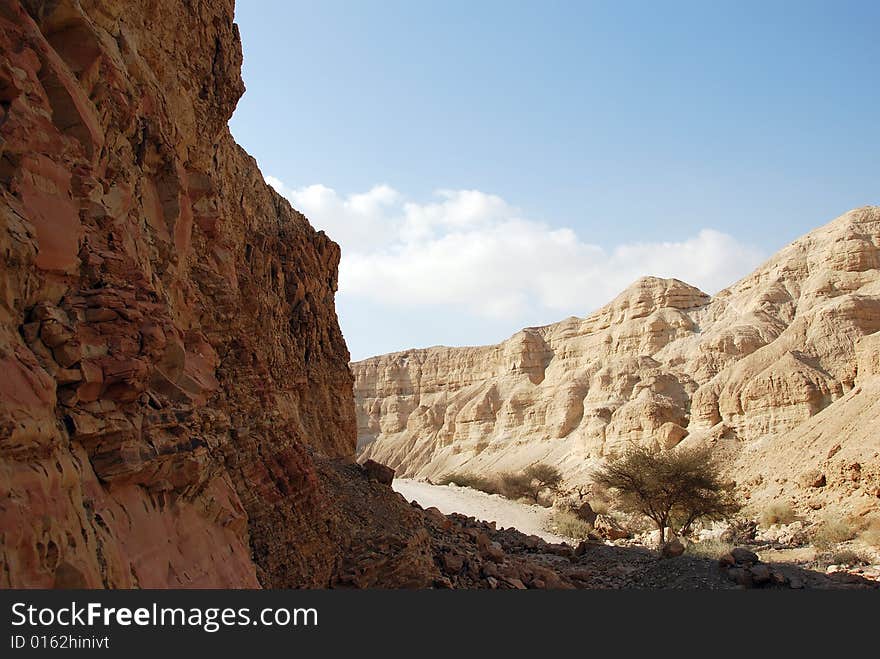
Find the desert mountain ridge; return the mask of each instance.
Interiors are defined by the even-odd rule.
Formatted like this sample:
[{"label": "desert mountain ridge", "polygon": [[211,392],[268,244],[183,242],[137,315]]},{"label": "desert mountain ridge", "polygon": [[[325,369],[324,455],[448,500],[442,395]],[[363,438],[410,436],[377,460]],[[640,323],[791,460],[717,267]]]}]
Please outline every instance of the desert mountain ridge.
[{"label": "desert mountain ridge", "polygon": [[717,449],[747,498],[758,500],[786,497],[805,509],[837,504],[880,507],[880,436],[872,429],[878,420],[880,325],[880,207],[856,208],[786,246],[752,273],[712,297],[678,279],[640,278],[596,313],[544,326],[527,328],[495,346],[406,350],[353,363],[358,421],[358,443],[363,457],[387,463],[404,476],[430,479],[454,472],[497,473],[544,461],[560,467],[571,484],[586,482],[598,461],[635,441],[661,450],[680,445],[708,443]]}]

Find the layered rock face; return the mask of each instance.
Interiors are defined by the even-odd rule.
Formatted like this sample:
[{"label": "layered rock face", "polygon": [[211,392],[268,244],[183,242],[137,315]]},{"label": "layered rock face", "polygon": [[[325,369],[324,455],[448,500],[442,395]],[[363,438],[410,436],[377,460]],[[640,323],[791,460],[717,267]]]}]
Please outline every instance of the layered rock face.
[{"label": "layered rock face", "polygon": [[343,466],[355,449],[355,422],[348,354],[333,310],[339,248],[265,184],[255,162],[233,142],[226,125],[241,93],[241,49],[231,0],[121,2],[117,0],[3,0],[0,15],[0,364],[0,587],[271,587],[344,585],[426,585],[435,574],[427,533],[417,514],[388,489]]},{"label": "layered rock face", "polygon": [[[735,477],[747,482],[746,495],[771,496],[782,491],[833,498],[853,495],[876,507],[880,475],[880,438],[873,426],[880,421],[877,354],[880,328],[880,207],[867,207],[850,212],[789,245],[751,275],[712,297],[680,281],[644,277],[606,306],[586,318],[572,318],[544,327],[525,329],[497,346],[411,350],[354,362],[359,444],[363,455],[388,464],[410,477],[434,477],[457,471],[497,473],[542,461],[560,466],[571,482],[586,481],[598,461],[633,441],[664,450],[685,442],[711,442],[725,457]],[[795,487],[816,467],[830,472],[821,494]],[[852,464],[859,464],[857,481],[851,478]]]}]

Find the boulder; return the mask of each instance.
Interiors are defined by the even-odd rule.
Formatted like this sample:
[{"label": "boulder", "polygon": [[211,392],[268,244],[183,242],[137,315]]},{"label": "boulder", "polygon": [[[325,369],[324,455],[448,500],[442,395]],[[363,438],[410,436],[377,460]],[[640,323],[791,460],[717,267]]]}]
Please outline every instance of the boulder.
[{"label": "boulder", "polygon": [[574,511],[577,517],[582,520],[591,525],[594,524],[597,517],[597,513],[593,509],[589,502],[584,502]]},{"label": "boulder", "polygon": [[440,525],[444,524],[447,520],[447,517],[437,508],[432,506],[424,509],[424,513],[434,522]]},{"label": "boulder", "polygon": [[808,540],[808,533],[806,525],[803,521],[799,520],[787,525],[774,524],[764,531],[756,535],[756,539],[764,542],[768,542],[794,546],[799,546],[805,544]]},{"label": "boulder", "polygon": [[464,562],[463,557],[459,555],[450,553],[441,554],[441,561],[444,572],[448,574],[458,574],[462,569]]},{"label": "boulder", "polygon": [[372,460],[366,460],[362,465],[369,479],[374,480],[382,484],[390,486],[394,480],[395,471],[391,468],[385,465]]},{"label": "boulder", "polygon": [[671,558],[681,556],[685,551],[685,547],[679,539],[675,537],[661,545],[660,553],[663,558]]},{"label": "boulder", "polygon": [[505,557],[505,553],[501,545],[497,542],[490,542],[483,548],[482,552],[485,557],[494,562],[499,563],[503,562]]},{"label": "boulder", "polygon": [[749,569],[742,567],[735,567],[727,570],[727,575],[730,580],[745,588],[749,588],[754,585],[751,573]]},{"label": "boulder", "polygon": [[771,582],[777,586],[781,586],[788,585],[789,579],[781,572],[777,570],[773,570],[771,573]]},{"label": "boulder", "polygon": [[750,569],[751,576],[755,585],[763,585],[769,583],[771,580],[773,575],[769,567],[765,564],[755,564]]},{"label": "boulder", "polygon": [[546,542],[543,539],[536,535],[530,535],[525,537],[522,541],[523,546],[528,549],[536,549],[540,546]]},{"label": "boulder", "polygon": [[583,540],[573,549],[573,554],[576,558],[587,554],[590,548],[595,546],[604,544],[601,539],[591,534],[587,538]]},{"label": "boulder", "polygon": [[757,531],[757,522],[750,520],[737,520],[733,522],[721,533],[720,538],[723,542],[727,542],[735,544],[741,544],[753,541],[755,539]]},{"label": "boulder", "polygon": [[748,549],[740,547],[735,547],[730,553],[737,565],[753,565],[760,562],[758,555]]},{"label": "boulder", "polygon": [[603,538],[613,541],[630,537],[630,533],[624,529],[610,516],[601,514],[596,516],[593,524],[595,532]]}]

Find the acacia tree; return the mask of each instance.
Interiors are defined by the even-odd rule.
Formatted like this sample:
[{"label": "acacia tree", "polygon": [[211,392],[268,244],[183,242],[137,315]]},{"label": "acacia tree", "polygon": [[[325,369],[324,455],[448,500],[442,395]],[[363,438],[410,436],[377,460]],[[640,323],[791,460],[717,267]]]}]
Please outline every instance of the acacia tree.
[{"label": "acacia tree", "polygon": [[736,513],[741,507],[734,497],[734,484],[724,480],[710,450],[702,447],[682,448],[659,452],[654,452],[643,446],[631,446],[624,453],[607,461],[605,465],[594,474],[594,481],[617,492],[618,506],[627,511],[641,514],[651,519],[660,531],[660,546],[665,542],[665,530],[674,519],[681,534],[687,534],[696,520],[703,519],[722,519]]},{"label": "acacia tree", "polygon": [[556,467],[543,463],[539,463],[527,467],[523,472],[503,474],[501,478],[504,495],[510,498],[530,498],[537,503],[541,492],[547,489],[554,491],[558,489],[562,481],[562,474]]},{"label": "acacia tree", "polygon": [[562,474],[558,468],[544,463],[538,463],[529,467],[525,470],[525,474],[531,481],[533,499],[537,502],[540,493],[546,489],[556,492],[562,481]]}]

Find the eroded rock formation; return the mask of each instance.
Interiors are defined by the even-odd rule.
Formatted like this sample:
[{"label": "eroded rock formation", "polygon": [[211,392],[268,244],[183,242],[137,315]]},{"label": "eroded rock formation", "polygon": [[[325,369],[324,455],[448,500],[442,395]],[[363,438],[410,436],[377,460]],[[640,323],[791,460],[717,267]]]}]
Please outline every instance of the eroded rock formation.
[{"label": "eroded rock formation", "polygon": [[413,509],[354,465],[355,421],[348,356],[333,307],[339,248],[265,184],[255,162],[234,143],[226,124],[243,90],[240,44],[231,0],[121,2],[117,0],[3,0],[0,13],[0,364],[0,587],[220,587],[364,585],[429,585],[436,575],[428,535]]},{"label": "eroded rock formation", "polygon": [[[664,450],[685,442],[710,442],[722,452],[748,495],[769,496],[786,493],[805,503],[808,498],[834,502],[845,496],[876,508],[880,502],[880,451],[877,356],[880,326],[880,207],[857,208],[789,245],[751,275],[712,297],[680,281],[648,278],[637,281],[606,306],[586,318],[572,318],[544,327],[525,329],[497,346],[411,350],[372,358],[351,365],[355,374],[359,441],[364,455],[393,466],[402,476],[435,477],[454,471],[499,472],[543,461],[560,466],[572,482],[583,480],[602,457],[636,441]],[[827,486],[805,489],[797,484],[816,468],[825,471]]]}]

